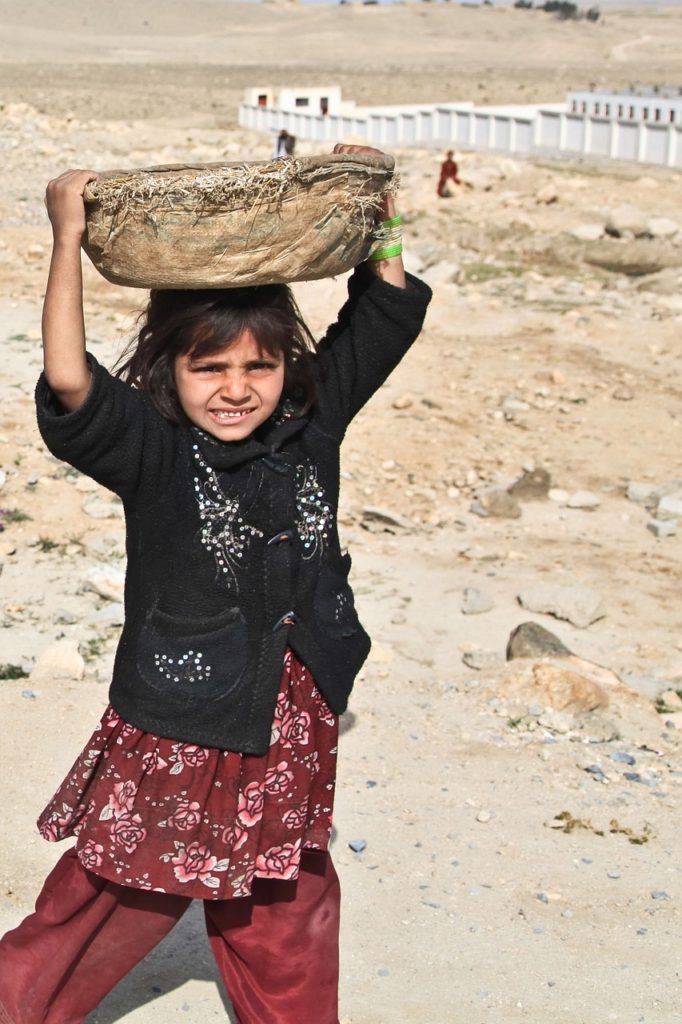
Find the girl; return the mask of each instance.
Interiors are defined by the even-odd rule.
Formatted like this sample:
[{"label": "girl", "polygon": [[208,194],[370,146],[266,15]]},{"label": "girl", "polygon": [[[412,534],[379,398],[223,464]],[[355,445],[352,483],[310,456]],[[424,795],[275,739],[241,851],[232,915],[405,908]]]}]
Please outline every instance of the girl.
[{"label": "girl", "polygon": [[[349,299],[319,345],[315,346],[286,285],[220,291],[152,292],[139,337],[115,377],[86,352],[79,246],[85,226],[83,191],[94,172],[70,171],[48,184],[46,201],[55,239],[43,313],[44,371],[37,388],[38,423],[49,450],[121,496],[128,526],[125,623],[116,654],[108,709],[71,772],[38,821],[45,839],[78,838],[47,878],[33,914],[0,941],[0,1024],[78,1024],[171,929],[195,897],[203,900],[211,947],[240,1024],[338,1024],[339,884],[329,853],[338,725],[356,674],[369,652],[369,640],[358,620],[347,579],[351,561],[340,549],[336,525],[340,444],[348,423],[394,368],[419,333],[431,292],[403,270],[398,220],[390,198],[385,202],[383,243],[349,280]],[[360,147],[336,146],[335,152],[377,152]]]}]

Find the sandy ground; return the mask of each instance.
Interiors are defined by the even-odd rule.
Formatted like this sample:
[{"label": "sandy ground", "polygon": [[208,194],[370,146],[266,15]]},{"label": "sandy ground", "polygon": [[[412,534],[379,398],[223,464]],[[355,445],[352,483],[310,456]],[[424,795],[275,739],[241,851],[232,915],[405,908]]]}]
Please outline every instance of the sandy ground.
[{"label": "sandy ground", "polygon": [[[643,166],[521,161],[459,153],[465,189],[447,201],[434,195],[439,153],[399,152],[409,265],[432,282],[435,293],[422,339],[349,431],[344,458],[345,493],[339,521],[353,556],[357,605],[376,642],[343,724],[334,850],[344,889],[342,1018],[357,1024],[542,1024],[669,1024],[682,1019],[679,966],[681,881],[679,852],[682,649],[679,631],[682,546],[678,535],[656,537],[647,527],[655,511],[626,497],[631,481],[665,486],[680,478],[682,178],[670,170]],[[97,5],[0,2],[0,307],[2,311],[0,454],[2,663],[34,674],[0,682],[3,847],[0,928],[12,927],[30,908],[42,878],[61,851],[38,838],[33,822],[100,717],[116,638],[116,605],[87,588],[93,565],[123,566],[121,519],[93,517],[92,502],[110,500],[46,454],[34,425],[32,390],[40,366],[39,319],[50,243],[41,199],[47,179],[69,165],[108,167],[269,156],[272,140],[236,129],[236,105],[246,84],[337,81],[356,100],[560,100],[566,87],[656,79],[671,84],[679,70],[682,11],[609,13],[603,23],[558,24],[540,13],[425,4],[392,8],[315,8],[211,2]],[[230,1019],[195,906],[166,942],[107,998],[87,1024],[194,1022]],[[131,332],[142,294],[109,285],[85,267],[88,332],[94,354],[111,363]],[[518,597],[534,585],[589,586],[601,596],[603,615],[584,627],[521,607]],[[508,634],[524,620],[541,624],[602,672],[578,662],[504,661]],[[517,518],[479,515],[490,494],[540,466],[551,474],[551,494],[519,502]],[[344,281],[297,286],[297,295],[314,330],[322,330],[342,301]],[[73,641],[86,660],[82,678],[40,678],[34,660],[57,641]],[[589,241],[574,232],[607,223],[624,203],[655,229]],[[466,588],[480,590],[489,609],[473,615],[462,611]],[[368,844],[358,855],[348,845],[357,838]]]}]

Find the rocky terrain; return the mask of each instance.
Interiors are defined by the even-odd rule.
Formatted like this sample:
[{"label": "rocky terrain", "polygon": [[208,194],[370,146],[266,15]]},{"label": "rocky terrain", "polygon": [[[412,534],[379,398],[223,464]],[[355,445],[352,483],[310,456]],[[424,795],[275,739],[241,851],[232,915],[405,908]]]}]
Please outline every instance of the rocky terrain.
[{"label": "rocky terrain", "polygon": [[[682,1019],[679,994],[682,645],[679,632],[682,543],[681,391],[682,176],[670,169],[620,164],[513,160],[495,155],[457,154],[463,186],[446,200],[435,195],[440,153],[414,149],[398,152],[408,265],[435,289],[425,331],[398,371],[352,425],[344,455],[343,537],[353,555],[356,601],[376,643],[344,721],[334,849],[345,892],[342,1017],[353,1024],[507,1024],[513,1022],[668,1024]],[[273,140],[236,128],[234,84],[318,80],[329,33],[348,34],[347,87],[360,101],[376,89],[377,76],[361,75],[359,39],[383,41],[375,62],[389,77],[395,60],[428,99],[442,99],[446,83],[422,79],[420,68],[443,68],[445,17],[458,47],[469,40],[459,82],[483,81],[490,99],[522,82],[529,98],[576,73],[626,82],[642,74],[655,47],[663,71],[679,48],[681,17],[677,12],[609,14],[604,25],[539,29],[520,12],[409,5],[391,12],[197,3],[193,37],[183,55],[177,6],[151,4],[147,35],[124,3],[106,17],[70,1],[71,19],[50,27],[50,13],[5,0],[0,7],[8,32],[0,43],[0,296],[3,346],[0,439],[0,580],[3,852],[0,927],[11,927],[29,910],[42,877],[60,851],[39,839],[33,822],[102,713],[119,624],[124,557],[121,510],[112,496],[47,455],[35,428],[32,393],[40,365],[40,308],[51,244],[42,201],[46,181],[67,166],[115,167],[269,157]],[[221,1020],[227,1009],[194,909],[161,947],[108,998],[87,1024]],[[85,265],[86,309],[90,349],[110,365],[130,336],[144,295],[109,285]],[[314,331],[322,332],[342,301],[346,283],[338,279],[296,286],[298,299]],[[244,44],[237,68],[222,59],[207,27],[218,6]],[[254,63],[257,31],[270,44],[267,73]],[[520,38],[527,25],[540,34],[529,65]],[[131,117],[126,100],[137,89],[141,98]]]}]

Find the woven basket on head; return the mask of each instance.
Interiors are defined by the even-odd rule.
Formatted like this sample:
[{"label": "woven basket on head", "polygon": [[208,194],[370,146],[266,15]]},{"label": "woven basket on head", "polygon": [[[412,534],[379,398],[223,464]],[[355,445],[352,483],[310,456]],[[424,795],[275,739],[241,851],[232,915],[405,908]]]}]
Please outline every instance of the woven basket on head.
[{"label": "woven basket on head", "polygon": [[111,282],[140,288],[222,288],[317,279],[342,273],[367,258],[376,213],[385,194],[393,189],[393,158],[383,155],[360,154],[294,158],[263,162],[166,166],[135,170],[105,172],[87,186],[85,193],[87,226],[83,246],[97,269]]}]

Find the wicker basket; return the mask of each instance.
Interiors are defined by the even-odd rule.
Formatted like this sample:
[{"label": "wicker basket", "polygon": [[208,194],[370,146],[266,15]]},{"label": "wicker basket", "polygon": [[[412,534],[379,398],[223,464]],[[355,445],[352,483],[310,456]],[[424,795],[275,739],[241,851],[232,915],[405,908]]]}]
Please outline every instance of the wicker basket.
[{"label": "wicker basket", "polygon": [[103,172],[85,191],[87,229],[83,246],[96,268],[112,283],[141,288],[222,288],[317,279],[345,272],[367,257],[376,213],[386,193],[394,189],[394,162],[390,156],[360,154],[294,158],[263,162],[166,166],[126,171]]}]

